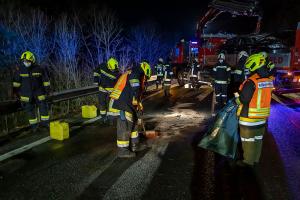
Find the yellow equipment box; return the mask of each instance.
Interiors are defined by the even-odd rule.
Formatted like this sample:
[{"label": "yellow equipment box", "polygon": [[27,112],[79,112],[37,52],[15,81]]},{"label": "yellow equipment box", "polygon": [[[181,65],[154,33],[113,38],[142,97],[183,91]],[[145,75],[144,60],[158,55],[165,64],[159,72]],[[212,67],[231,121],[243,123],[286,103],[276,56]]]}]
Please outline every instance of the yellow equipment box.
[{"label": "yellow equipment box", "polygon": [[50,123],[50,137],[53,139],[59,140],[61,141],[69,138],[69,124],[65,122],[55,121],[51,122]]},{"label": "yellow equipment box", "polygon": [[89,106],[90,105],[86,105],[82,106],[82,118],[87,118],[89,119],[97,117],[97,107],[93,105]]}]

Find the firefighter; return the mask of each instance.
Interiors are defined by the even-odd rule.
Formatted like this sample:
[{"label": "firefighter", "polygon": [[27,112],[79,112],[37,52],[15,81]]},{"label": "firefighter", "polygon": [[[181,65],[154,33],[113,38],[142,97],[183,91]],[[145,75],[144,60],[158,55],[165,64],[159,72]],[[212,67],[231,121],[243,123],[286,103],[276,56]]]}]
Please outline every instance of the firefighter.
[{"label": "firefighter", "polygon": [[190,77],[191,83],[193,87],[197,87],[199,84],[198,85],[198,80],[200,69],[200,65],[197,57],[196,56],[193,60],[192,64],[191,62]]},{"label": "firefighter", "polygon": [[13,94],[19,98],[21,102],[22,106],[28,115],[29,117],[29,123],[34,133],[38,127],[38,119],[35,111],[35,105],[37,105],[39,109],[40,117],[40,124],[42,127],[49,128],[49,119],[48,106],[46,102],[47,95],[49,94],[50,88],[50,83],[49,78],[45,69],[40,66],[36,63],[36,59],[33,53],[29,51],[25,51],[21,56],[20,60],[22,61],[22,64],[18,67],[16,69],[13,80]]},{"label": "firefighter", "polygon": [[157,65],[155,67],[155,72],[157,76],[156,85],[156,89],[158,89],[159,85],[162,85],[162,83],[164,75],[164,63],[163,58],[159,58]]},{"label": "firefighter", "polygon": [[239,90],[239,86],[243,83],[246,78],[246,76],[248,73],[249,72],[245,72],[245,63],[247,59],[249,56],[247,52],[246,51],[242,51],[238,53],[238,62],[236,68],[233,73],[234,83],[234,85],[233,92],[237,92]]},{"label": "firefighter", "polygon": [[110,123],[112,123],[112,118],[110,117],[116,116],[120,115],[119,114],[118,110],[109,109],[109,96],[112,91],[115,84],[118,79],[119,74],[118,67],[118,61],[114,58],[112,57],[108,59],[107,63],[103,63],[98,66],[94,71],[94,84],[99,86],[99,102],[100,114],[103,121],[105,124],[107,121],[109,117],[110,119]]},{"label": "firefighter", "polygon": [[227,101],[227,94],[228,86],[230,82],[231,72],[231,68],[225,61],[225,55],[224,53],[220,53],[218,56],[218,62],[213,68],[213,74],[212,74],[214,81],[214,86],[216,97],[216,99],[218,107],[222,107]]},{"label": "firefighter", "polygon": [[270,115],[270,111],[271,95],[273,87],[273,83],[270,77],[270,71],[267,65],[266,59],[260,54],[253,54],[246,60],[245,66],[252,74],[248,79],[244,81],[240,88],[239,94],[237,100],[239,107],[238,111],[240,131],[240,135],[242,143],[243,153],[243,159],[242,163],[248,166],[253,166],[256,162],[258,164],[261,153],[262,146],[263,136],[265,132],[267,119]]},{"label": "firefighter", "polygon": [[114,109],[120,110],[120,115],[117,119],[117,135],[118,157],[127,158],[133,157],[137,154],[135,152],[145,149],[147,145],[142,145],[139,140],[139,135],[137,130],[138,116],[138,111],[142,111],[143,107],[141,101],[142,89],[146,79],[149,79],[151,76],[151,69],[149,63],[144,61],[130,69],[121,76],[118,80],[110,96],[111,100],[110,106]]},{"label": "firefighter", "polygon": [[266,60],[266,64],[270,72],[270,74],[273,78],[275,76],[276,72],[275,64],[271,61],[268,53],[264,51],[258,53],[261,54]]},{"label": "firefighter", "polygon": [[171,85],[173,74],[171,63],[171,59],[170,58],[166,61],[168,62],[164,65],[164,68],[163,72],[164,70],[163,84],[164,92],[164,96],[167,97],[171,96],[170,91]]}]

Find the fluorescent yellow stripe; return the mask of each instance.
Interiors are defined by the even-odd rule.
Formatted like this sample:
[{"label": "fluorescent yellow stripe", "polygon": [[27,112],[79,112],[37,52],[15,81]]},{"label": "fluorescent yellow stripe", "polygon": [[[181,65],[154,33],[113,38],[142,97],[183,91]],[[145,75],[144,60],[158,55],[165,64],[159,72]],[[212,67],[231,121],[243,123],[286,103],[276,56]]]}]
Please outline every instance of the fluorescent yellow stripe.
[{"label": "fluorescent yellow stripe", "polygon": [[32,73],[32,76],[40,76],[42,74],[40,73]]},{"label": "fluorescent yellow stripe", "polygon": [[29,119],[29,122],[31,125],[36,124],[38,123],[37,118],[33,119]]},{"label": "fluorescent yellow stripe", "polygon": [[29,97],[21,96],[21,101],[28,102],[29,102]]},{"label": "fluorescent yellow stripe", "polygon": [[45,95],[40,95],[42,96],[38,96],[38,100],[42,101],[46,99]]},{"label": "fluorescent yellow stripe", "polygon": [[22,85],[18,82],[13,82],[13,87],[20,87]]},{"label": "fluorescent yellow stripe", "polygon": [[262,90],[260,87],[258,90],[257,104],[257,108],[260,109],[261,107],[261,100]]},{"label": "fluorescent yellow stripe", "polygon": [[95,72],[94,71],[93,76],[99,77],[101,75],[99,73]]},{"label": "fluorescent yellow stripe", "polygon": [[112,88],[106,88],[104,89],[110,92],[114,89]]},{"label": "fluorescent yellow stripe", "polygon": [[21,77],[29,77],[29,74],[20,74]]},{"label": "fluorescent yellow stripe", "polygon": [[128,112],[125,112],[125,116],[128,121],[132,122],[133,120],[132,114]]},{"label": "fluorescent yellow stripe", "polygon": [[239,118],[240,121],[251,122],[256,122],[265,121],[265,119],[254,119],[242,117]]},{"label": "fluorescent yellow stripe", "polygon": [[120,147],[128,147],[129,145],[129,141],[123,141],[117,140],[117,146]]},{"label": "fluorescent yellow stripe", "polygon": [[43,85],[46,87],[50,86],[50,82],[43,82]]},{"label": "fluorescent yellow stripe", "polygon": [[50,117],[49,115],[45,116],[41,116],[41,120],[44,121],[48,121]]},{"label": "fluorescent yellow stripe", "polygon": [[103,70],[101,70],[101,73],[108,77],[112,79],[116,79],[116,77],[108,73]]},{"label": "fluorescent yellow stripe", "polygon": [[134,138],[132,139],[137,138],[138,138],[138,131],[135,131],[131,132],[131,138]]}]

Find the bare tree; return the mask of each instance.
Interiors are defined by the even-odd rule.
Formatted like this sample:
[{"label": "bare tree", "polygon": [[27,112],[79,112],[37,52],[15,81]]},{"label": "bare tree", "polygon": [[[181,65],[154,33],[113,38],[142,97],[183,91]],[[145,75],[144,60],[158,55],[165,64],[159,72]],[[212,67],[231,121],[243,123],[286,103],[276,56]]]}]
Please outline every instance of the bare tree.
[{"label": "bare tree", "polygon": [[141,61],[141,59],[145,59],[147,60],[152,64],[156,63],[157,59],[160,57],[164,57],[166,54],[168,49],[166,45],[161,41],[161,35],[157,30],[154,24],[150,23],[146,24],[145,24],[135,27],[131,30],[130,39],[130,43],[134,53],[134,59],[137,61]]},{"label": "bare tree", "polygon": [[92,30],[94,35],[94,39],[98,61],[99,63],[103,62],[103,59],[107,60],[110,56],[115,56],[122,42],[122,38],[121,35],[122,29],[120,23],[114,13],[107,9],[104,9],[97,13],[95,9],[92,17]]},{"label": "bare tree", "polygon": [[10,50],[15,53],[16,58],[22,52],[26,50],[30,50],[36,55],[37,59],[40,63],[46,63],[49,53],[49,49],[51,46],[51,40],[50,43],[47,37],[47,32],[49,24],[49,20],[47,16],[41,11],[37,9],[31,9],[30,11],[24,12],[20,10],[7,10],[5,15],[2,19],[2,23],[4,24],[7,29],[15,34],[14,40],[10,42],[11,48]]},{"label": "bare tree", "polygon": [[58,82],[56,85],[60,90],[65,89],[76,88],[80,87],[80,83],[81,77],[78,63],[79,59],[78,55],[80,47],[80,40],[79,36],[75,22],[65,15],[55,24],[55,34],[54,38],[56,51],[55,52],[56,65],[53,67],[55,75],[58,79],[55,80]]}]

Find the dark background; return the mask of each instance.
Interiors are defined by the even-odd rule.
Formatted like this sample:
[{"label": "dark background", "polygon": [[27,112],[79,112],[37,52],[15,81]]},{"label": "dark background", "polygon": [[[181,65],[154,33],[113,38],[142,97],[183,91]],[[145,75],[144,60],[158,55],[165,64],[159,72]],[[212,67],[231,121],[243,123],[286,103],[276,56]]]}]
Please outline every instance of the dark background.
[{"label": "dark background", "polygon": [[[40,8],[52,15],[57,16],[64,12],[71,12],[75,11],[81,15],[87,13],[90,8],[98,8],[107,7],[115,12],[121,21],[124,27],[133,26],[142,22],[150,21],[155,23],[159,26],[161,31],[165,33],[169,33],[181,37],[192,38],[195,32],[196,22],[200,17],[204,15],[210,0],[187,0],[175,1],[141,0],[137,1],[95,0],[41,0],[35,0],[23,1],[17,0],[16,2],[27,6]],[[264,15],[263,17],[262,32],[271,32],[286,29],[295,29],[298,21],[300,21],[300,0],[260,0]],[[212,32],[219,32],[217,31],[240,33],[246,33],[255,29],[255,19],[242,18],[230,19],[230,16],[226,16],[216,21],[210,28]]]}]

